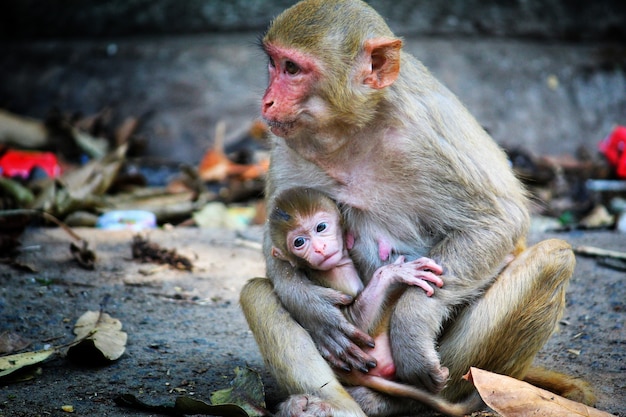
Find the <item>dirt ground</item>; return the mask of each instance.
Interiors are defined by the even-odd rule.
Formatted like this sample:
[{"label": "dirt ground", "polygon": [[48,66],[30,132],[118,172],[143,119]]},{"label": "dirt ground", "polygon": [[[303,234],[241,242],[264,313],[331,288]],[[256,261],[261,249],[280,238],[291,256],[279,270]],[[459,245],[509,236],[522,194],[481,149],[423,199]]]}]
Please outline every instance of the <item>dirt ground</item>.
[{"label": "dirt ground", "polygon": [[[270,376],[266,373],[259,353],[238,305],[238,293],[247,279],[264,274],[264,261],[257,245],[261,237],[260,229],[252,228],[240,233],[223,230],[188,228],[150,231],[147,235],[151,241],[190,257],[195,263],[194,272],[188,272],[139,263],[131,259],[132,232],[77,229],[78,233],[96,250],[98,257],[95,271],[83,270],[72,260],[69,250],[69,237],[59,229],[31,228],[21,237],[24,251],[19,260],[37,269],[36,273],[19,271],[0,264],[0,332],[13,331],[33,342],[29,349],[40,349],[46,344],[60,345],[72,341],[72,325],[83,312],[97,309],[106,295],[111,296],[105,311],[121,321],[128,336],[127,351],[118,361],[100,368],[81,368],[59,356],[42,364],[40,375],[28,381],[15,383],[0,382],[0,416],[64,416],[61,406],[72,405],[78,416],[120,416],[151,415],[118,407],[113,400],[118,394],[129,393],[151,403],[168,402],[183,394],[207,400],[211,392],[228,387],[236,366],[249,366],[262,372],[269,408],[282,398]],[[567,308],[559,329],[537,357],[537,363],[585,378],[597,388],[598,408],[626,417],[626,332],[623,325],[626,312],[625,274],[599,266],[593,259],[578,257],[578,264],[568,292]],[[612,232],[571,232],[557,235],[575,246],[590,245],[626,251],[626,237]],[[533,242],[550,236],[542,234],[530,236]]]}]

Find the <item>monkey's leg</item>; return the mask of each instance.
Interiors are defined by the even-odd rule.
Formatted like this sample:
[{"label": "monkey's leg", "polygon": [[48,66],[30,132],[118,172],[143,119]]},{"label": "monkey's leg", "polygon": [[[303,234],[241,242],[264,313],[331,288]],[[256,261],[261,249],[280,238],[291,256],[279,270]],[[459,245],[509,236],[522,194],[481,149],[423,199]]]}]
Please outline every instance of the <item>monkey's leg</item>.
[{"label": "monkey's leg", "polygon": [[444,283],[444,288],[439,291],[439,296],[428,297],[412,288],[408,288],[405,293],[398,301],[390,320],[390,343],[397,376],[402,382],[417,386],[423,387],[434,394],[439,393],[445,386],[449,377],[449,370],[441,360],[436,347],[436,341],[441,331],[442,324],[446,319],[450,310],[447,303],[440,297],[449,292],[453,296]]},{"label": "monkey's leg", "polygon": [[[440,352],[442,363],[450,368],[450,382],[442,394],[453,401],[472,391],[471,385],[460,378],[473,366],[522,379],[527,373],[536,354],[551,336],[564,309],[566,287],[575,267],[575,259],[570,245],[561,240],[553,239],[541,242],[521,253],[504,269],[493,284],[480,299],[466,308],[446,330],[440,341]],[[561,377],[554,375],[554,383],[558,382]]]},{"label": "monkey's leg", "polygon": [[321,417],[331,416],[340,417],[365,417],[365,414],[340,383],[331,368],[319,353],[308,333],[295,321],[283,307],[274,292],[271,282],[267,279],[256,278],[249,281],[241,291],[240,301],[244,314],[254,335],[266,365],[281,387],[293,396],[280,406],[279,415],[284,416]]}]

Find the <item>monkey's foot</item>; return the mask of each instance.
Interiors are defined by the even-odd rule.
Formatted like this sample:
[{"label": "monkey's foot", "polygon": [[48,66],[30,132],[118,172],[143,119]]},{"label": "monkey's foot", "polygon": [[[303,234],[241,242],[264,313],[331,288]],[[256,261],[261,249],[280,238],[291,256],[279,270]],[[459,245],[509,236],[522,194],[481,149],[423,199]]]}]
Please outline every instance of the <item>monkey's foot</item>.
[{"label": "monkey's foot", "polygon": [[286,401],[279,405],[278,411],[276,415],[278,417],[332,417],[365,416],[361,413],[343,412],[332,406],[329,402],[325,401],[318,397],[306,394],[300,395],[291,395]]},{"label": "monkey's foot", "polygon": [[446,367],[437,365],[432,369],[431,369],[427,376],[423,381],[427,389],[436,394],[440,392],[445,386],[449,378],[449,369]]}]

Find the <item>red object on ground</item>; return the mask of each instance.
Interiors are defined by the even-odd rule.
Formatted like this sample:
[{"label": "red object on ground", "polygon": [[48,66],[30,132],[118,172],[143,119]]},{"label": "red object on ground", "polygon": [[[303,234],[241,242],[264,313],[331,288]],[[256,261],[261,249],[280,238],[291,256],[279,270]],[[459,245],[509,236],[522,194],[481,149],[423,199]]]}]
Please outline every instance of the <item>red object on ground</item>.
[{"label": "red object on ground", "polygon": [[621,178],[626,178],[626,127],[617,125],[609,136],[599,143],[599,149],[604,154],[607,159],[616,169],[617,176]]},{"label": "red object on ground", "polygon": [[48,176],[53,178],[59,176],[61,172],[61,168],[55,155],[50,152],[22,151],[15,150],[9,150],[0,157],[0,171],[3,176],[8,177],[17,177],[28,178],[32,170],[37,167],[45,171]]}]

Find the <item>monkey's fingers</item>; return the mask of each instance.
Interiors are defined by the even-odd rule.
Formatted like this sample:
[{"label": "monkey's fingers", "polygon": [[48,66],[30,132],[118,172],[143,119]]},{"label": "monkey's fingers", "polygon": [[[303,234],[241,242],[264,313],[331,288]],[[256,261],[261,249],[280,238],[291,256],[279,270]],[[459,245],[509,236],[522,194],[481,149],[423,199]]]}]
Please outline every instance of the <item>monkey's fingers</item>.
[{"label": "monkey's fingers", "polygon": [[[369,334],[350,324],[350,329],[345,329],[346,333],[355,344],[359,346],[366,346],[371,348],[375,348],[375,343],[373,338]],[[365,357],[372,359],[370,355],[362,355]]]},{"label": "monkey's fingers", "polygon": [[412,262],[418,269],[423,270],[429,270],[435,274],[439,275],[443,274],[443,268],[433,260],[429,258],[423,257]]},{"label": "monkey's fingers", "polygon": [[331,305],[339,307],[344,306],[350,305],[354,301],[354,297],[340,291],[335,290],[330,288],[317,287],[316,289],[320,292],[319,293],[324,300]]},{"label": "monkey's fingers", "polygon": [[412,279],[405,282],[407,283],[407,284],[421,288],[425,291],[427,296],[431,297],[434,293],[434,289],[425,281],[421,279]]},{"label": "monkey's fingers", "polygon": [[328,350],[321,346],[318,346],[318,350],[323,358],[326,360],[331,367],[342,370],[349,373],[352,369],[347,363],[343,361],[333,354]]},{"label": "monkey's fingers", "polygon": [[441,288],[444,284],[444,282],[442,278],[434,273],[430,271],[418,271],[415,273],[415,277],[424,281],[426,281],[430,282],[434,284],[438,287]]},{"label": "monkey's fingers", "polygon": [[318,346],[320,353],[325,360],[334,368],[349,372],[355,369],[365,373],[376,366],[376,360],[362,353],[362,350],[355,345],[352,345],[353,349],[339,350],[332,352],[327,349]]},{"label": "monkey's fingers", "polygon": [[374,347],[374,339],[365,332],[357,328],[346,322],[346,325],[340,327],[341,332],[332,339],[328,333],[319,338],[317,344],[319,352],[330,365],[338,369],[349,371],[355,369],[365,373],[376,366],[376,360],[362,350],[361,346]]}]

